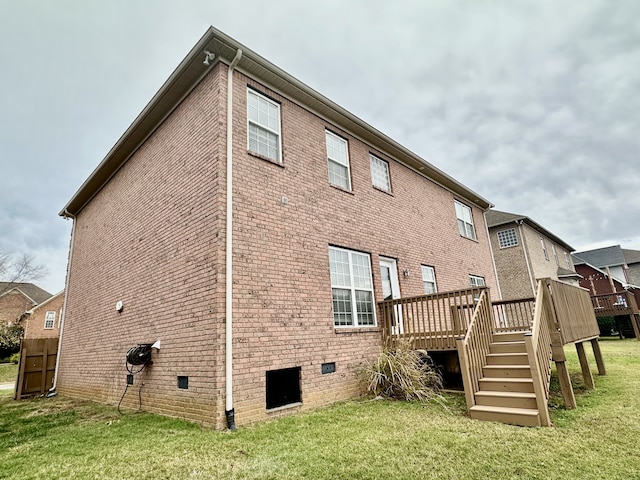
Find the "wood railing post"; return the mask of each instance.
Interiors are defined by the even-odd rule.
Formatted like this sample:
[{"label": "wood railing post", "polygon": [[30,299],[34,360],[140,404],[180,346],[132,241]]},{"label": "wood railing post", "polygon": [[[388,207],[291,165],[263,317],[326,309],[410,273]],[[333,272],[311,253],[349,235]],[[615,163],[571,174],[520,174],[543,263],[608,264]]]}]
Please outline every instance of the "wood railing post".
[{"label": "wood railing post", "polygon": [[469,409],[475,405],[475,398],[473,385],[470,374],[469,368],[469,364],[466,352],[465,343],[465,337],[461,336],[456,339],[456,343],[457,347],[460,366],[467,407]]},{"label": "wood railing post", "polygon": [[538,366],[536,351],[531,332],[524,333],[526,349],[528,357],[528,362],[530,366],[534,391],[536,398],[536,402],[540,418],[541,426],[550,426],[551,424],[548,408],[548,403],[544,385],[542,379]]},{"label": "wood railing post", "polygon": [[640,315],[634,313],[630,315],[630,322],[632,325],[636,339],[640,342]]},{"label": "wood railing post", "polygon": [[595,389],[593,378],[586,355],[583,342],[578,342],[575,344],[582,372],[584,384],[589,389]]},{"label": "wood railing post", "polygon": [[600,347],[598,338],[591,339],[592,348],[596,362],[598,370],[598,374],[603,376],[606,375],[606,370],[602,354]]}]

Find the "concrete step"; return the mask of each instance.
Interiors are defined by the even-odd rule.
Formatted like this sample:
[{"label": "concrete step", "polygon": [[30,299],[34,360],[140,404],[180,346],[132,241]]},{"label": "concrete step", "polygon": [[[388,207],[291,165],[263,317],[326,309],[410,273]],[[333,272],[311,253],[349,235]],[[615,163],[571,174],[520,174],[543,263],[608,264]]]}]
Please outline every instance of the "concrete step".
[{"label": "concrete step", "polygon": [[501,332],[493,334],[493,343],[507,342],[520,341],[524,341],[524,332]]},{"label": "concrete step", "polygon": [[509,424],[523,426],[540,426],[540,422],[539,413],[537,409],[503,407],[483,405],[476,405],[470,408],[470,414],[471,418],[479,420],[499,422]]},{"label": "concrete step", "polygon": [[521,378],[513,377],[503,378],[496,377],[494,378],[483,378],[479,380],[480,391],[491,391],[514,392],[527,392],[532,393],[534,392],[533,385],[533,380],[530,378]]},{"label": "concrete step", "polygon": [[487,356],[487,361],[488,365],[528,365],[528,355],[525,353],[517,352],[519,353],[509,352],[503,353],[489,353]]},{"label": "concrete step", "polygon": [[524,340],[520,341],[498,342],[490,343],[490,353],[526,353],[526,346]]},{"label": "concrete step", "polygon": [[521,408],[536,409],[537,406],[535,394],[530,392],[517,392],[495,391],[481,391],[476,393],[475,398],[477,405],[495,406],[515,408]]},{"label": "concrete step", "polygon": [[483,368],[483,373],[486,378],[531,378],[531,370],[529,365],[488,365]]}]

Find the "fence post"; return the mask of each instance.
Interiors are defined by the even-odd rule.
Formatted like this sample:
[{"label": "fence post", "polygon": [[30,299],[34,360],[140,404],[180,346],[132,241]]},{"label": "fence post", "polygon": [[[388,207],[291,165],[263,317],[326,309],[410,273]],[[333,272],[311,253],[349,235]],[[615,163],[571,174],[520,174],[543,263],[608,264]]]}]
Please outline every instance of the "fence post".
[{"label": "fence post", "polygon": [[19,367],[19,372],[18,377],[16,381],[16,390],[14,400],[18,400],[21,398],[23,389],[24,379],[25,366],[27,359],[27,350],[24,346],[24,342],[22,342],[22,346],[20,354]]},{"label": "fence post", "polygon": [[467,406],[468,410],[475,405],[475,398],[473,384],[470,376],[468,358],[467,360],[465,345],[465,337],[461,336],[456,339],[460,367]]}]

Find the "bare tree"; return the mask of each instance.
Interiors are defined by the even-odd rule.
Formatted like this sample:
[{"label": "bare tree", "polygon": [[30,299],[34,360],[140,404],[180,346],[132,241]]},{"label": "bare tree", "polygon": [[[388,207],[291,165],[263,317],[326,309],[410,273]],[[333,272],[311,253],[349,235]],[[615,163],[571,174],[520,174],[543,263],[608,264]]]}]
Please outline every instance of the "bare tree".
[{"label": "bare tree", "polygon": [[45,266],[41,264],[37,264],[33,255],[24,254],[20,255],[16,255],[10,252],[0,250],[0,281],[6,282],[10,284],[35,281],[44,277],[48,272]]}]

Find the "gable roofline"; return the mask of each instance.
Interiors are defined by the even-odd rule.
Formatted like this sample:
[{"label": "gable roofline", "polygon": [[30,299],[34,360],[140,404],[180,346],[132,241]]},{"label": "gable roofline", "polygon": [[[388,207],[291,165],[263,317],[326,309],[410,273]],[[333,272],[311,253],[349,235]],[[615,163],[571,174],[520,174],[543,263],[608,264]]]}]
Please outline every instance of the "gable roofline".
[{"label": "gable roofline", "polygon": [[575,256],[588,263],[600,267],[609,267],[622,266],[623,268],[627,266],[625,257],[620,245],[613,245],[611,246],[577,252],[574,253]]},{"label": "gable roofline", "polygon": [[[575,264],[580,266],[584,265],[600,273],[607,278],[609,278],[607,272],[596,266],[588,262],[583,259],[580,259],[580,263]],[[623,288],[628,289],[626,288],[640,289],[640,286],[624,282],[615,277],[616,276],[611,275],[611,280],[620,284]],[[574,254],[571,255],[575,258],[577,256]]]},{"label": "gable roofline", "polygon": [[575,250],[573,247],[545,228],[533,220],[529,217],[523,215],[500,211],[492,209],[486,212],[487,226],[490,230],[496,228],[514,223],[524,223],[537,231],[568,251],[569,254]]},{"label": "gable roofline", "polygon": [[30,301],[35,304],[37,304],[37,302],[23,291],[23,290],[16,286],[8,289],[0,294],[0,298],[6,295],[15,290],[19,292]]},{"label": "gable roofline", "polygon": [[[463,199],[485,210],[494,205],[455,179],[311,88],[256,53],[217,29],[210,27],[169,77],[147,105],[59,213],[63,217],[76,215],[107,183],[156,129],[219,62],[230,64],[239,48],[244,52],[236,68],[243,73],[267,85],[274,90],[348,132],[373,147],[378,149],[411,169],[443,187]],[[205,50],[215,54],[215,59],[208,67],[203,64]]]},{"label": "gable roofline", "polygon": [[24,312],[30,315],[34,313],[37,310],[46,305],[57,298],[61,295],[64,294],[65,290],[63,288],[63,290],[50,297],[50,298],[43,302],[35,306],[26,312]]}]

